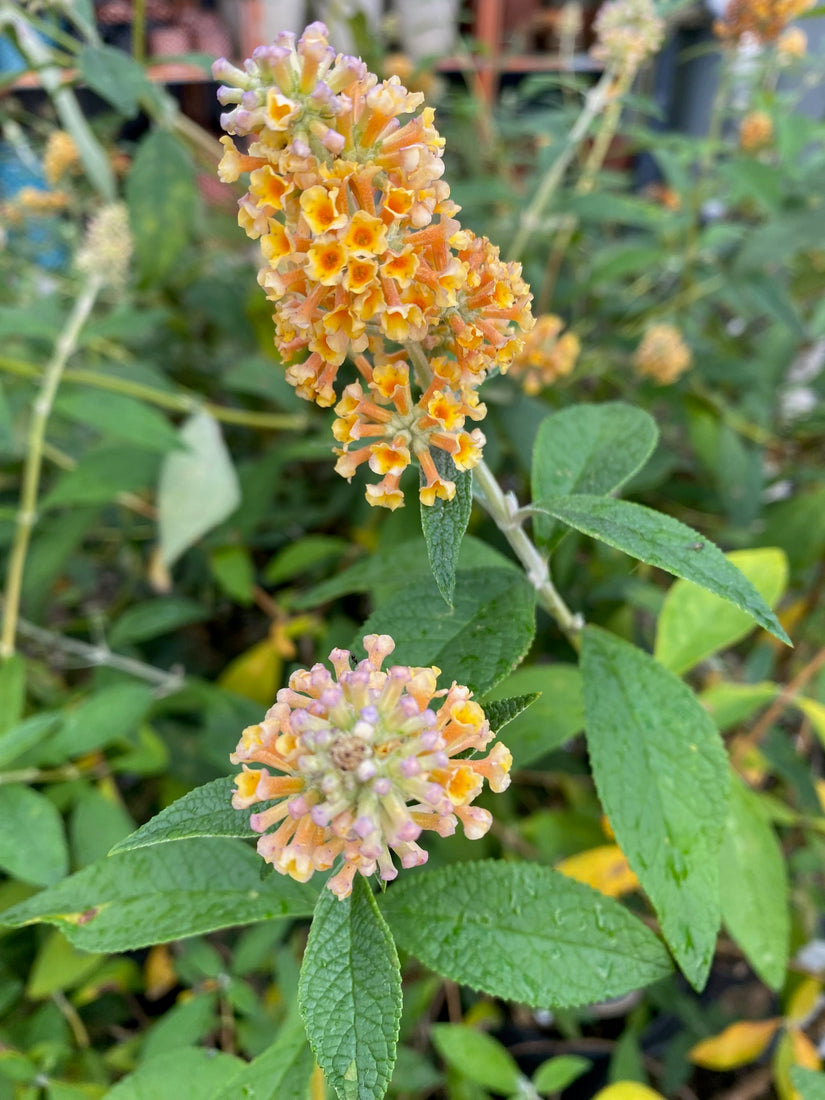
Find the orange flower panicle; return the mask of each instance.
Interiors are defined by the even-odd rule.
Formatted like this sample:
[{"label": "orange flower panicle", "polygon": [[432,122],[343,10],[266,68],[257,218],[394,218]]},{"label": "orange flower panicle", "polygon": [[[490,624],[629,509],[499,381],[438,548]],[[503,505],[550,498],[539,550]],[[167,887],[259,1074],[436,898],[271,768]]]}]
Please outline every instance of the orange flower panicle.
[{"label": "orange flower panicle", "polygon": [[[299,38],[282,32],[273,45],[257,49],[241,70],[222,59],[214,65],[221,103],[230,108],[222,117],[225,150],[218,173],[228,183],[249,172],[249,189],[239,202],[239,224],[261,247],[260,284],[274,305],[275,343],[286,364],[286,376],[300,396],[336,411],[361,433],[353,436],[337,424],[336,437],[346,452],[353,439],[370,438],[362,457],[378,473],[387,465],[385,449],[401,439],[399,454],[419,463],[425,475],[420,498],[426,503],[449,492],[448,483],[433,480],[431,445],[449,452],[462,470],[479,461],[483,435],[463,432],[463,415],[476,418],[483,408],[474,392],[491,372],[506,371],[532,324],[529,289],[521,277],[521,265],[504,263],[490,242],[461,229],[443,172],[443,140],[420,93],[407,91],[397,76],[381,81],[358,59],[334,53],[323,24],[314,22]],[[372,385],[372,375],[394,360],[392,346],[420,343],[434,367],[428,377],[407,376],[402,397]],[[404,502],[398,483],[404,464],[399,457],[366,492],[371,503],[393,508]],[[339,387],[338,374],[347,357],[354,360],[368,387],[357,400],[350,386]],[[446,403],[465,411],[444,425],[430,408],[434,383]],[[360,402],[364,400],[388,413],[378,422]],[[352,462],[339,462],[340,473],[351,478]],[[245,151],[235,145],[232,136],[248,139]]]}]

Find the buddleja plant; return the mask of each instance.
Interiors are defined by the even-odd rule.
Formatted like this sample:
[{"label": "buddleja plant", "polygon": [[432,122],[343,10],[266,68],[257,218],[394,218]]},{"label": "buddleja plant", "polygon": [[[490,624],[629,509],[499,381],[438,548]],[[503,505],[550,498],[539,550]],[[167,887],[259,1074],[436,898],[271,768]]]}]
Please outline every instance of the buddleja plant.
[{"label": "buddleja plant", "polygon": [[[756,588],[708,539],[673,518],[613,496],[641,468],[658,441],[651,417],[627,405],[576,406],[548,416],[537,434],[529,505],[504,492],[482,457],[484,415],[478,389],[487,377],[506,373],[533,321],[520,266],[461,226],[443,174],[442,146],[432,111],[394,79],[381,82],[356,58],[334,55],[322,24],[312,24],[298,41],[286,34],[256,52],[243,70],[217,63],[227,136],[219,174],[227,183],[249,173],[249,189],[240,202],[240,224],[261,247],[260,284],[274,307],[275,341],[298,394],[336,413],[337,471],[350,480],[366,466],[378,480],[365,486],[369,504],[394,510],[405,503],[400,481],[408,467],[419,467],[422,528],[433,577],[414,574],[365,623],[352,650],[333,649],[329,664],[295,672],[260,722],[244,730],[231,761],[243,770],[192,791],[125,840],[105,859],[3,913],[4,923],[56,922],[76,946],[97,951],[126,949],[250,921],[313,917],[300,978],[300,1008],[314,1059],[340,1098],[383,1097],[393,1072],[402,998],[398,948],[449,979],[502,998],[542,1007],[573,1007],[621,995],[669,974],[672,958],[697,990],[706,980],[720,923],[720,851],[729,812],[730,767],[717,729],[691,690],[667,664],[569,610],[553,583],[548,561],[570,528],[705,589],[709,617],[727,602],[787,643],[784,630]],[[492,825],[492,811],[473,805],[486,781],[493,793],[506,790],[513,756],[496,735],[536,697],[487,698],[532,646],[537,606],[551,615],[580,657],[587,742],[595,784],[616,839],[655,911],[662,938],[620,903],[542,865],[513,861],[455,863],[429,870],[421,834],[483,836]],[[269,1096],[300,1095],[314,1069],[302,1033],[288,1030],[223,1096],[249,1085]],[[496,523],[520,564],[478,544],[461,548],[474,496]],[[768,981],[781,983],[788,945],[777,943]],[[252,837],[271,874],[264,876],[246,840]]]}]

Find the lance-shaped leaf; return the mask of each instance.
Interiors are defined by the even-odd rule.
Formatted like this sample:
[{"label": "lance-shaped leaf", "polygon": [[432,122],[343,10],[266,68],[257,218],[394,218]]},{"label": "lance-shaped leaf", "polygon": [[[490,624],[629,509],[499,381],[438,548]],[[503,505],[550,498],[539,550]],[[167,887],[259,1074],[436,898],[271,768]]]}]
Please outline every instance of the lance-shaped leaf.
[{"label": "lance-shaped leaf", "polygon": [[[452,606],[453,595],[461,543],[468,524],[472,507],[472,472],[457,470],[451,456],[438,448],[433,448],[432,457],[440,475],[447,480],[454,482],[456,489],[453,499],[449,501],[436,498],[431,506],[421,503],[421,522],[431,568],[438,588],[447,604]],[[426,480],[421,471],[422,483]]]},{"label": "lance-shaped leaf", "polygon": [[721,899],[723,920],[732,937],[740,946],[759,977],[772,989],[779,990],[784,983],[789,951],[790,921],[787,873],[782,850],[774,832],[761,810],[757,797],[735,777],[731,789],[731,804],[721,856]]},{"label": "lance-shaped leaf", "polygon": [[342,1100],[380,1100],[386,1093],[395,1060],[401,1010],[401,983],[399,961],[392,937],[363,878],[357,875],[351,897],[341,900],[325,889],[319,897],[301,970],[299,997],[309,1040],[320,1066]]},{"label": "lance-shaped leaf", "polygon": [[532,864],[481,861],[407,874],[380,898],[380,907],[399,945],[436,972],[462,984],[502,998],[541,1007],[573,1007],[617,996],[655,981],[670,972],[670,962],[662,943],[636,918],[615,901],[548,868]]},{"label": "lance-shaped leaf", "polygon": [[414,578],[403,591],[398,591],[369,618],[359,634],[387,633],[396,640],[393,662],[420,666],[437,665],[442,671],[442,682],[448,685],[454,680],[479,692],[488,690],[519,663],[529,648],[535,631],[534,591],[522,574],[512,569],[495,567],[459,570],[452,608],[447,607],[432,578]]},{"label": "lance-shaped leaf", "polygon": [[585,704],[585,729],[593,774],[599,796],[619,844],[657,911],[665,938],[690,982],[700,989],[709,971],[720,921],[719,856],[728,810],[729,771],[724,748],[714,724],[689,687],[640,649],[596,627],[584,630],[581,656]]},{"label": "lance-shaped leaf", "polygon": [[[234,777],[228,776],[210,782],[189,792],[164,809],[144,825],[115,845],[110,854],[124,852],[167,842],[202,837],[248,838],[257,835],[248,822],[253,809],[237,810],[230,805],[234,789]],[[260,810],[262,806],[255,806],[255,811]]]},{"label": "lance-shaped leaf", "polygon": [[[534,445],[532,469],[532,498],[537,501],[573,493],[608,494],[621,487],[643,466],[655,448],[658,438],[658,428],[647,412],[621,402],[612,402],[599,405],[573,405],[549,416],[541,423]],[[537,538],[555,544],[560,539],[553,520],[545,516],[538,516],[535,525]]]},{"label": "lance-shaped leaf", "polygon": [[638,559],[695,583],[745,611],[759,624],[782,641],[790,645],[790,640],[773,612],[754,586],[725,556],[717,546],[691,528],[669,516],[635,503],[587,495],[576,495],[540,501],[535,508],[559,519],[571,526]]},{"label": "lance-shaped leaf", "polygon": [[493,732],[497,733],[533,704],[539,698],[540,693],[535,692],[528,694],[510,697],[484,703],[483,708],[487,719]]},{"label": "lance-shaped leaf", "polygon": [[89,951],[118,952],[203,933],[242,923],[311,915],[318,888],[276,874],[261,880],[261,859],[242,841],[222,839],[192,839],[107,857],[0,914],[0,924],[16,927],[45,921],[60,928],[73,945]]}]

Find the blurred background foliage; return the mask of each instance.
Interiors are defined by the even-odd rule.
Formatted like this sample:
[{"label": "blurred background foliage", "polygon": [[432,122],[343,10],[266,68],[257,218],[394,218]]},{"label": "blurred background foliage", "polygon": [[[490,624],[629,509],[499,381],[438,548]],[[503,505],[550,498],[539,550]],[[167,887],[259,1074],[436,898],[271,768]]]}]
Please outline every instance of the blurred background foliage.
[{"label": "blurred background foliage", "polygon": [[[794,651],[700,603],[690,587],[571,532],[554,551],[555,583],[585,617],[662,654],[697,688],[726,737],[753,824],[726,858],[747,871],[743,896],[731,899],[709,986],[700,996],[675,977],[616,1003],[542,1014],[475,995],[409,967],[394,1096],[469,1099],[525,1093],[524,1073],[541,1094],[589,1098],[610,1081],[638,1080],[674,1097],[822,1095],[821,1078],[790,1075],[820,1069],[823,1017],[825,585],[825,123],[795,109],[800,90],[823,77],[823,57],[783,58],[773,45],[743,66],[729,47],[707,136],[668,131],[644,80],[628,96],[595,172],[589,136],[572,149],[567,138],[598,78],[566,71],[505,82],[495,100],[480,96],[471,72],[448,82],[423,63],[406,71],[435,97],[447,148],[447,175],[466,224],[523,260],[544,335],[520,370],[486,384],[488,459],[504,485],[526,499],[534,434],[547,414],[578,402],[628,401],[652,412],[662,433],[657,452],[626,493],[686,521],[724,547],[779,610]],[[0,672],[0,911],[100,858],[132,829],[193,786],[224,774],[240,728],[258,718],[290,671],[348,643],[371,612],[426,568],[414,485],[405,510],[385,515],[332,472],[330,416],[297,400],[279,367],[251,250],[235,226],[233,188],[214,183],[218,144],[136,60],[103,44],[84,6],[1,4],[0,25],[17,58],[0,95],[3,248],[0,252],[0,549],[11,577],[20,515],[20,480],[36,449],[42,468],[17,620]],[[0,1100],[216,1096],[239,1063],[289,1038],[305,924],[267,923],[117,956],[85,954],[48,927],[0,931]],[[582,694],[572,650],[542,614],[532,657],[498,689],[501,697],[540,689],[543,698],[508,728],[516,772],[484,842],[430,841],[431,863],[504,855],[556,865],[647,912],[599,809],[581,740]],[[90,277],[75,264],[91,218],[115,198],[125,201],[134,250],[124,285],[103,281],[67,350],[66,333]],[[33,436],[36,404],[60,348],[69,353],[40,444]],[[465,554],[507,549],[496,529],[474,512]],[[789,915],[791,968],[778,974],[767,958]],[[534,197],[561,156],[567,164],[550,201],[537,211]],[[699,608],[692,631],[672,616],[678,600]],[[375,64],[385,46],[355,21]],[[35,91],[19,92],[21,73],[36,74]]]}]

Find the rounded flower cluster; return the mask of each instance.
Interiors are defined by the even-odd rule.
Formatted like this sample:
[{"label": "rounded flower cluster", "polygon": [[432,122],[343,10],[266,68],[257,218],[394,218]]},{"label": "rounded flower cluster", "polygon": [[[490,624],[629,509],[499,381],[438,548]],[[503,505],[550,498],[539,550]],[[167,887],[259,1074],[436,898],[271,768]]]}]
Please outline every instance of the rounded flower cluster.
[{"label": "rounded flower cluster", "polygon": [[561,333],[565,323],[557,315],[547,314],[538,318],[534,328],[527,337],[522,351],[514,361],[511,370],[512,375],[520,380],[525,393],[533,395],[552,385],[560,378],[567,376],[573,371],[580,352],[579,338],[572,332]]},{"label": "rounded flower cluster", "polygon": [[[418,444],[428,435],[434,370],[426,362],[450,362],[437,384],[449,388],[449,401],[461,407],[479,407],[475,390],[490,372],[506,370],[521,345],[520,332],[531,328],[530,294],[519,265],[501,262],[497,248],[461,228],[443,176],[442,139],[433,124],[434,110],[422,106],[423,95],[409,92],[396,76],[380,82],[359,59],[334,53],[322,23],[313,23],[298,40],[284,31],[271,46],[257,49],[242,71],[222,59],[214,65],[221,102],[232,108],[221,117],[228,134],[248,139],[245,152],[224,136],[225,152],[218,171],[222,180],[232,182],[248,171],[250,188],[240,201],[239,222],[251,238],[260,240],[263,261],[258,280],[274,304],[275,344],[287,364],[287,378],[301,396],[326,407],[342,400],[337,375],[346,358],[371,356],[376,371],[402,345],[416,344],[422,353],[412,381],[417,392],[404,416]],[[397,500],[382,490],[369,496],[372,504]],[[467,447],[457,433],[447,450],[454,455]],[[384,435],[373,443],[377,453],[395,438]],[[373,379],[358,367],[369,388]]]},{"label": "rounded flower cluster", "polygon": [[736,45],[744,38],[750,38],[761,44],[775,42],[792,21],[814,6],[816,0],[729,0],[722,19],[715,22],[714,29],[716,35],[728,44]]},{"label": "rounded flower cluster", "polygon": [[663,323],[653,325],[647,329],[634,355],[634,364],[638,373],[652,379],[660,385],[668,385],[674,383],[692,364],[692,353],[684,341],[681,332],[673,325]]},{"label": "rounded flower cluster", "polygon": [[773,123],[770,115],[762,110],[753,110],[741,119],[739,130],[739,142],[743,151],[749,153],[759,152],[772,142],[774,133]]},{"label": "rounded flower cluster", "polygon": [[[472,700],[470,690],[454,683],[449,689],[435,690],[440,669],[396,666],[381,670],[395,643],[387,634],[364,637],[367,658],[352,666],[350,652],[336,649],[330,655],[334,676],[321,664],[294,673],[261,723],[245,729],[231,762],[243,764],[232,805],[239,810],[272,800],[274,804],[251,815],[251,827],[261,834],[257,850],[278,872],[302,882],[340,861],[340,867],[326,884],[340,899],[350,895],[355,873],[391,880],[398,875],[392,852],[405,868],[425,864],[428,853],[416,843],[423,830],[433,830],[441,836],[452,835],[459,820],[469,840],[485,836],[493,819],[488,811],[471,805],[486,780],[495,793],[507,789],[512,756],[500,742],[483,758],[465,754],[485,749],[493,736],[481,707]],[[253,770],[248,763],[265,765]]]},{"label": "rounded flower cluster", "polygon": [[633,73],[651,56],[659,50],[664,38],[665,23],[657,13],[652,0],[608,0],[599,10],[594,23],[596,41],[591,50],[593,57],[621,73]]}]

